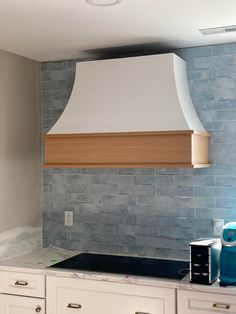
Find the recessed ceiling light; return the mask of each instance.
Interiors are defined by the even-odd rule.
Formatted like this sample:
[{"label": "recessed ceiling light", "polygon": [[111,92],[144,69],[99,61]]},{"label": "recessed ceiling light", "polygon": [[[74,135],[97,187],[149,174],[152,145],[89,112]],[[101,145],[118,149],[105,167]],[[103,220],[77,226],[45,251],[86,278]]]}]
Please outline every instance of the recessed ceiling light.
[{"label": "recessed ceiling light", "polygon": [[200,29],[198,30],[204,35],[212,35],[226,33],[231,32],[235,32],[236,30],[236,25],[229,25],[231,26],[226,26],[210,28]]},{"label": "recessed ceiling light", "polygon": [[124,0],[86,0],[86,2],[92,5],[97,6],[111,6],[116,5],[122,2]]}]

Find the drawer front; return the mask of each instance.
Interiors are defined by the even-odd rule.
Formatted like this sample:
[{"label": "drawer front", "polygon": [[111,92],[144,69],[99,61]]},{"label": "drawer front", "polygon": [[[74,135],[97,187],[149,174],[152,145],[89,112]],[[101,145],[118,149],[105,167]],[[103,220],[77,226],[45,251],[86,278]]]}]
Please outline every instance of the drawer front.
[{"label": "drawer front", "polygon": [[178,307],[178,314],[193,314],[220,313],[218,314],[232,313],[236,314],[236,297],[233,295],[226,295],[220,294],[195,291],[182,290],[178,290],[178,301],[177,299]]},{"label": "drawer front", "polygon": [[108,292],[99,292],[80,290],[75,290],[67,288],[58,288],[57,291],[58,301],[57,299],[58,314],[68,314],[72,313],[77,312],[85,314],[97,313],[102,314],[114,314],[147,313],[151,314],[158,313],[164,313],[164,309],[165,303],[163,299],[159,299],[128,295],[110,293]]},{"label": "drawer front", "polygon": [[0,313],[3,314],[37,314],[35,313],[41,314],[45,314],[45,300],[41,299],[25,297],[21,296],[6,295],[0,294]]},{"label": "drawer front", "polygon": [[45,278],[43,275],[39,275],[26,273],[14,272],[10,272],[0,271],[0,292],[3,293],[13,294],[20,295],[36,297],[43,298],[45,297]]},{"label": "drawer front", "polygon": [[55,278],[47,278],[47,313],[54,314],[69,314],[73,313],[86,314],[153,314],[175,314],[175,290],[173,289],[158,288],[143,286],[105,282],[94,281],[90,280],[73,279]]}]

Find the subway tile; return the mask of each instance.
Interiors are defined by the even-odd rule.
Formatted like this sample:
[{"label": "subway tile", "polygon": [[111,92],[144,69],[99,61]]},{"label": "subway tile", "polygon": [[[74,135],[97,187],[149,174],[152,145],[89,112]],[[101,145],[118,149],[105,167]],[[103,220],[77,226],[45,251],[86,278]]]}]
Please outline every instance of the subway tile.
[{"label": "subway tile", "polygon": [[156,248],[155,251],[155,257],[160,258],[170,259],[179,260],[184,260],[188,261],[189,259],[189,251],[186,247],[185,251],[184,249],[180,250],[176,249]]},{"label": "subway tile", "polygon": [[212,166],[208,168],[196,169],[194,170],[197,175],[203,175],[207,174],[218,175],[236,175],[236,165],[224,164],[218,164],[216,165],[210,165]]},{"label": "subway tile", "polygon": [[214,79],[214,70],[212,69],[205,69],[207,70],[200,69],[202,70],[197,70],[189,71],[187,72],[188,80],[190,81],[192,80],[196,81],[201,80],[205,80],[210,79],[210,80]]},{"label": "subway tile", "polygon": [[211,88],[218,89],[226,88],[224,89],[234,88],[235,86],[235,78],[229,77],[219,77],[213,80],[213,79],[198,80],[194,81],[193,86],[193,88],[198,89],[207,89]]},{"label": "subway tile", "polygon": [[73,185],[80,184],[99,184],[100,182],[100,175],[94,174],[79,174],[75,175],[72,175],[68,177],[69,183]]},{"label": "subway tile", "polygon": [[[75,195],[75,193],[83,193],[84,191],[84,186],[83,184],[75,183],[73,184],[68,184],[68,187],[67,192],[71,194],[73,194],[72,199]],[[70,197],[71,199],[71,196]]]},{"label": "subway tile", "polygon": [[128,205],[118,204],[120,205],[109,205],[103,204],[101,208],[101,212],[103,213],[107,213],[114,214],[114,213],[126,215],[129,214],[134,214],[129,211],[129,209],[130,205],[126,206]]},{"label": "subway tile", "polygon": [[177,217],[175,220],[175,227],[180,228],[184,228],[189,227],[197,229],[198,228],[207,228],[212,225],[212,220],[210,219],[204,218],[206,219],[191,218],[191,219],[183,217]]},{"label": "subway tile", "polygon": [[213,228],[211,224],[210,228],[204,229],[197,229],[196,232],[195,237],[196,239],[203,238],[212,238],[212,237],[216,238],[218,236],[215,236],[213,232]]},{"label": "subway tile", "polygon": [[210,56],[214,55],[214,46],[212,45],[208,45],[210,46],[195,47],[191,48],[187,48],[177,49],[176,52],[179,56],[185,59],[191,59],[191,60],[195,57],[199,57]]},{"label": "subway tile", "polygon": [[[219,208],[231,208],[229,209],[234,208],[235,210],[236,206],[236,199],[235,197],[231,197],[230,199],[230,197],[226,198],[227,197],[220,197],[222,198],[217,198],[216,201],[216,207]],[[236,218],[236,214],[235,212],[235,216]],[[228,213],[226,212],[225,212],[226,214]]]},{"label": "subway tile", "polygon": [[214,187],[196,187],[196,196],[217,197],[232,197],[236,196],[236,187],[222,186],[216,186]]},{"label": "subway tile", "polygon": [[84,168],[83,170],[82,168],[82,173],[87,174],[118,174],[119,169],[115,168],[107,168],[109,169],[103,168]]},{"label": "subway tile", "polygon": [[234,43],[226,43],[228,44],[223,44],[211,46],[214,48],[214,54],[217,55],[223,55],[232,54],[236,54],[236,44]]},{"label": "subway tile", "polygon": [[181,208],[189,208],[204,207],[202,208],[209,207],[215,207],[215,199],[212,197],[175,197],[175,206]]},{"label": "subway tile", "polygon": [[163,208],[173,208],[174,204],[174,197],[170,196],[165,196],[155,195],[154,197],[142,196],[138,196],[137,199],[137,206],[148,206],[156,208],[156,210],[159,210]]},{"label": "subway tile", "polygon": [[174,248],[174,241],[173,239],[157,237],[151,237],[139,236],[137,239],[137,245],[140,246],[146,247],[163,248]]},{"label": "subway tile", "polygon": [[117,193],[118,189],[118,187],[117,185],[113,185],[95,184],[85,184],[84,187],[84,192],[86,193],[103,194],[113,194]]},{"label": "subway tile", "polygon": [[185,175],[192,175],[193,173],[193,169],[181,168],[169,168],[171,169],[165,168],[159,168],[155,169],[155,174],[158,175],[162,174],[175,175],[179,175],[177,174],[182,175],[180,174]]},{"label": "subway tile", "polygon": [[224,66],[216,67],[215,70],[215,75],[216,77],[223,76],[235,76],[236,74],[236,65],[232,65],[228,66]]},{"label": "subway tile", "polygon": [[175,189],[175,196],[194,196],[195,192],[195,190],[193,186],[177,186]]},{"label": "subway tile", "polygon": [[219,121],[229,121],[231,120],[236,121],[236,110],[227,110],[223,111],[216,111],[216,120]]},{"label": "subway tile", "polygon": [[136,178],[136,184],[151,184],[168,185],[173,185],[174,181],[173,180],[173,176],[163,175],[154,176],[142,175],[137,175]]},{"label": "subway tile", "polygon": [[52,186],[48,184],[43,184],[43,192],[47,193],[51,193],[52,191]]},{"label": "subway tile", "polygon": [[189,248],[189,243],[194,240],[196,239],[192,238],[190,239],[177,239],[175,240],[175,244],[174,248],[178,250],[183,250],[187,251]]},{"label": "subway tile", "polygon": [[44,237],[49,239],[62,240],[68,240],[68,231],[65,227],[64,229],[64,221],[51,221],[47,220],[49,221],[44,222],[43,229]]},{"label": "subway tile", "polygon": [[42,82],[43,86],[42,87],[44,91],[56,90],[63,89],[63,90],[67,88],[66,80],[61,80],[63,81],[46,81]]},{"label": "subway tile", "polygon": [[69,70],[75,71],[76,69],[76,61],[78,60],[66,60],[65,65],[66,65],[66,69]]},{"label": "subway tile", "polygon": [[77,241],[81,242],[85,241],[90,242],[94,242],[99,243],[100,241],[100,233],[96,232],[86,232],[82,231],[84,232],[69,232],[68,235],[68,240],[73,241]]},{"label": "subway tile", "polygon": [[139,206],[153,206],[154,204],[154,197],[152,196],[138,196],[136,200],[136,204]]},{"label": "subway tile", "polygon": [[127,245],[119,245],[118,248],[118,253],[121,254],[136,256],[145,257],[154,257],[155,255],[155,250],[154,248],[146,247],[131,246]]},{"label": "subway tile", "polygon": [[42,100],[42,106],[44,110],[56,110],[60,109],[63,110],[65,108],[68,101],[68,100],[63,98],[61,99],[49,99],[45,98],[47,99]]},{"label": "subway tile", "polygon": [[70,79],[74,79],[75,75],[75,72],[73,71],[57,70],[59,71],[46,71],[42,73],[42,81],[58,81]]},{"label": "subway tile", "polygon": [[168,216],[162,216],[157,214],[151,215],[144,214],[140,215],[137,215],[136,218],[136,224],[149,227],[147,226],[153,226],[158,227],[156,226],[164,227],[162,226],[169,227],[174,227],[174,217]]},{"label": "subway tile", "polygon": [[236,143],[236,132],[218,132],[213,134],[212,133],[214,143]]},{"label": "subway tile", "polygon": [[102,195],[93,194],[75,193],[69,193],[67,194],[68,198],[68,201],[74,203],[95,203],[102,204]]},{"label": "subway tile", "polygon": [[65,90],[48,90],[43,92],[42,94],[42,98],[43,100],[46,99],[60,99],[65,98],[63,99],[68,99],[70,95],[70,91],[69,93],[68,90],[64,89]]},{"label": "subway tile", "polygon": [[51,62],[45,62],[41,63],[41,68],[42,72],[49,71],[64,70],[65,68],[65,61],[53,61]]},{"label": "subway tile", "polygon": [[144,236],[158,236],[157,230],[155,226],[145,226],[137,225],[121,224],[119,225],[118,226],[118,234],[122,235],[126,235],[139,236],[137,235]]},{"label": "subway tile", "polygon": [[100,213],[103,209],[103,206],[101,204],[93,203],[74,203],[76,204],[71,203],[69,204],[73,204],[74,207],[75,205],[75,210],[80,214],[96,214]]},{"label": "subway tile", "polygon": [[204,68],[212,68],[224,66],[232,65],[236,62],[235,61],[234,55],[223,55],[221,56],[213,56],[201,57],[197,57],[193,58],[193,68],[199,68],[197,69]]},{"label": "subway tile", "polygon": [[129,184],[125,185],[119,186],[119,194],[124,195],[153,195],[154,193],[154,187],[149,185],[140,185]]},{"label": "subway tile", "polygon": [[100,218],[100,213],[91,213],[85,212],[87,213],[81,213],[76,209],[74,209],[74,222],[76,225],[80,223],[98,223],[98,222]]},{"label": "subway tile", "polygon": [[44,211],[43,215],[44,221],[48,221],[48,220],[52,221],[56,220],[57,221],[59,220],[64,221],[64,212],[54,211]]},{"label": "subway tile", "polygon": [[[175,186],[173,185],[156,185],[155,190],[155,194],[159,196],[172,196],[172,198],[175,194]],[[174,176],[173,179],[174,181]]]},{"label": "subway tile", "polygon": [[[201,111],[216,110],[224,110],[235,109],[236,104],[236,100],[235,99],[231,99],[229,100],[219,100],[203,101],[199,102],[196,104],[197,108]],[[204,114],[203,112],[202,114]]]},{"label": "subway tile", "polygon": [[43,196],[43,201],[48,203],[53,202],[58,203],[62,202],[66,202],[67,200],[67,196],[66,194],[52,193],[44,193]]},{"label": "subway tile", "polygon": [[114,225],[123,224],[128,225],[130,224],[135,225],[136,221],[136,217],[135,215],[131,215],[127,213],[128,214],[119,214],[113,213],[115,214],[109,213],[102,213],[99,218],[99,221],[100,223],[110,225],[108,224]]},{"label": "subway tile", "polygon": [[154,169],[150,168],[120,168],[119,170],[119,174],[126,175],[153,175],[154,173]]},{"label": "subway tile", "polygon": [[[77,175],[75,174],[80,174],[82,173],[82,169],[78,168],[52,168],[51,170],[51,174],[55,175],[58,174],[67,175],[72,174]],[[68,178],[68,183],[69,181],[69,176]]]},{"label": "subway tile", "polygon": [[123,205],[127,206],[130,205],[135,205],[135,198],[131,196],[127,195],[104,195],[103,198],[103,202],[105,206]]},{"label": "subway tile", "polygon": [[118,253],[118,247],[117,245],[107,244],[97,243],[89,242],[85,242],[83,245],[83,250],[84,252],[99,253],[115,254]]},{"label": "subway tile", "polygon": [[76,80],[72,79],[67,79],[66,82],[66,89],[70,91],[71,92],[73,88],[74,84],[74,81]]},{"label": "subway tile", "polygon": [[135,176],[129,175],[101,175],[101,182],[102,184],[119,185],[126,184],[131,184],[135,183]]},{"label": "subway tile", "polygon": [[217,204],[215,205],[219,208],[196,208],[195,211],[195,215],[196,219],[211,219],[215,218],[224,219],[236,219],[236,214],[235,210],[236,204],[236,199],[222,198],[218,198],[217,200]]},{"label": "subway tile", "polygon": [[216,185],[219,186],[236,186],[236,176],[230,176],[224,175],[226,176],[216,176]]},{"label": "subway tile", "polygon": [[214,176],[201,175],[187,176],[182,176],[180,175],[175,177],[175,185],[178,186],[210,186],[214,185]]},{"label": "subway tile", "polygon": [[127,235],[112,235],[108,233],[106,234],[102,234],[101,237],[101,243],[105,243],[118,245],[122,245],[135,246],[137,241],[135,236]]}]

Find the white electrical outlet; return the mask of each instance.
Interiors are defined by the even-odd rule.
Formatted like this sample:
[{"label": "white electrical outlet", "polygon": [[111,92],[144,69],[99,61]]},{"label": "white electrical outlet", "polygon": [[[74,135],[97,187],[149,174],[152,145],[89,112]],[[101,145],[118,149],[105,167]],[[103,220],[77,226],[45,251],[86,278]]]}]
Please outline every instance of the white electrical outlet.
[{"label": "white electrical outlet", "polygon": [[73,211],[65,211],[64,214],[64,225],[67,226],[73,226]]},{"label": "white electrical outlet", "polygon": [[218,219],[214,218],[213,221],[213,234],[216,235],[220,236],[222,234],[222,230],[224,225],[224,219]]}]

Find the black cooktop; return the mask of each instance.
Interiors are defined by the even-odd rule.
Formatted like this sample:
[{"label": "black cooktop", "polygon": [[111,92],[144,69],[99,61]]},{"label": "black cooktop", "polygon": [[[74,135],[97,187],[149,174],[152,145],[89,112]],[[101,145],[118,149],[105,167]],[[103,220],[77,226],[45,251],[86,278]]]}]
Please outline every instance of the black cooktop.
[{"label": "black cooktop", "polygon": [[140,276],[155,277],[173,279],[182,279],[189,271],[189,263],[185,261],[168,260],[148,258],[130,257],[124,256],[108,255],[98,254],[83,253],[50,266],[51,267],[66,269],[81,270],[98,272]]}]

